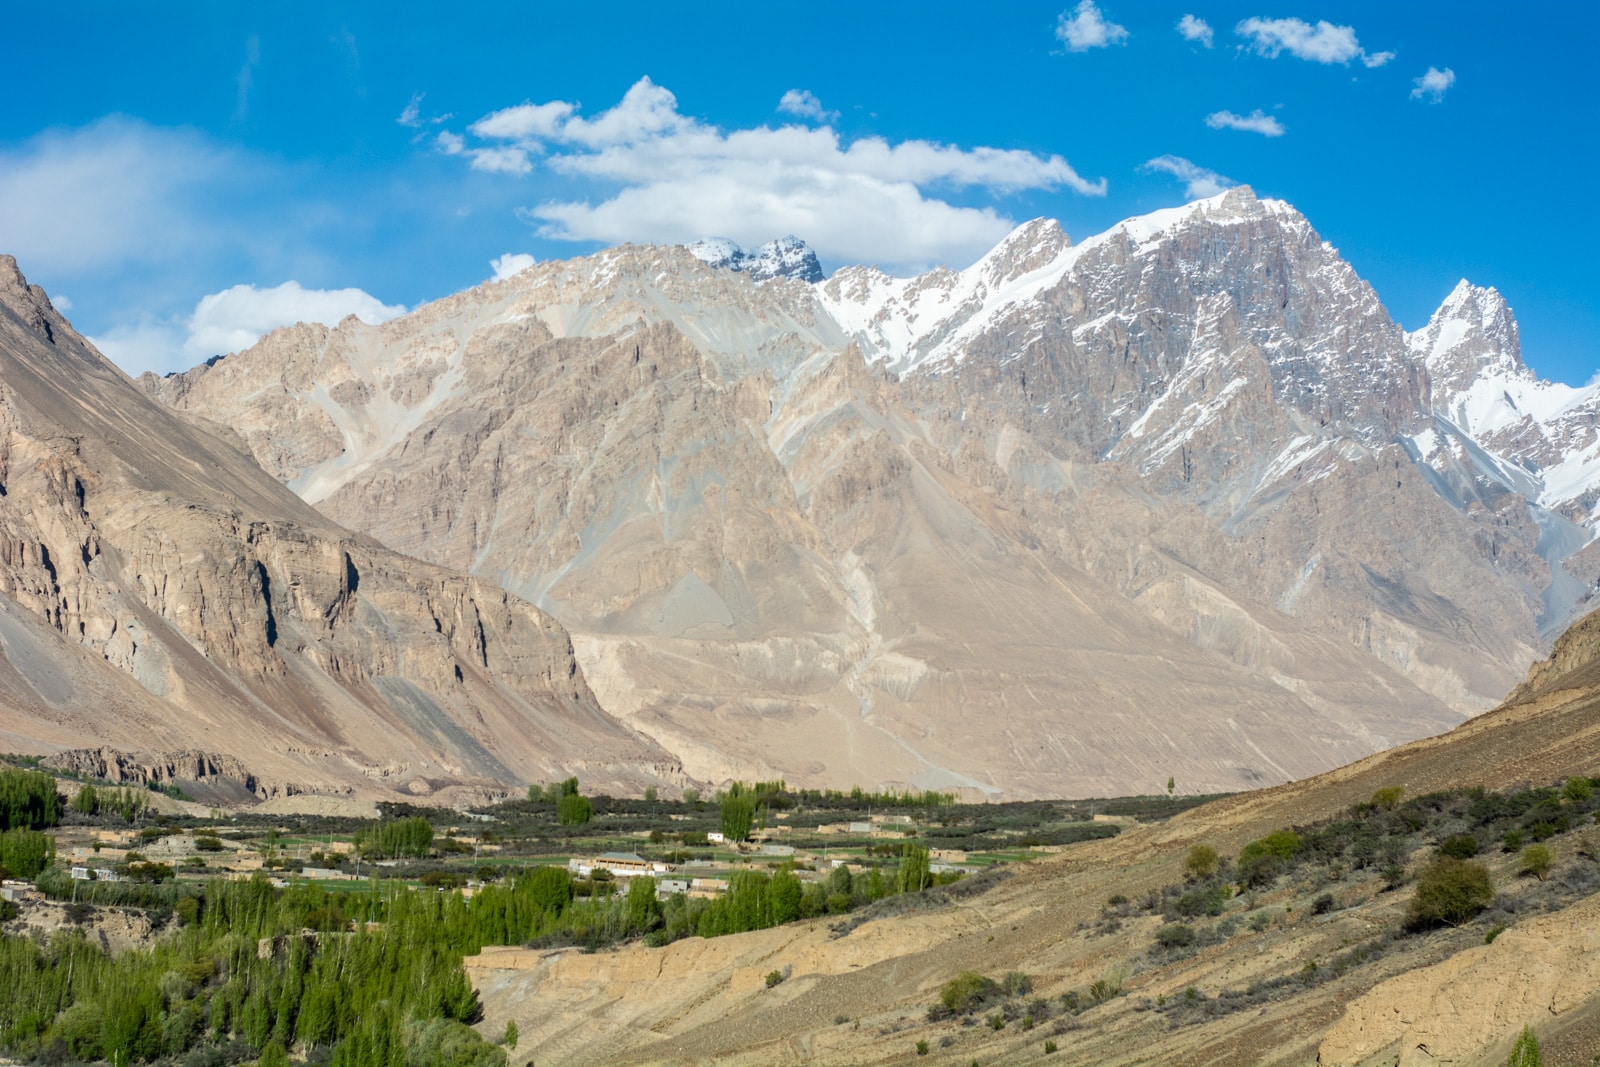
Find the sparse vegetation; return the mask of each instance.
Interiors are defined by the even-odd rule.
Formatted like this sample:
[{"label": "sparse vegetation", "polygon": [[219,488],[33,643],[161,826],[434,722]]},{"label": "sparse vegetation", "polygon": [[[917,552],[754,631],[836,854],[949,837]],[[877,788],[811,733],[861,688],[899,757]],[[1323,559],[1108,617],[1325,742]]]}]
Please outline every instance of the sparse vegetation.
[{"label": "sparse vegetation", "polygon": [[1543,1061],[1539,1043],[1535,1034],[1531,1027],[1525,1025],[1514,1044],[1507,1061],[1507,1067],[1542,1067]]}]

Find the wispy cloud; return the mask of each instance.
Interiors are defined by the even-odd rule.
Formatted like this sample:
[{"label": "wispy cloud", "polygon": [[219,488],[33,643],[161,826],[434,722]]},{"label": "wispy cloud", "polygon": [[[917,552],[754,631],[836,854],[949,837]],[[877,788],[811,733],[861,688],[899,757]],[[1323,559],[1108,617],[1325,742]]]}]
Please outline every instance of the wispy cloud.
[{"label": "wispy cloud", "polygon": [[1141,170],[1171,174],[1185,183],[1185,195],[1190,200],[1214,196],[1233,187],[1239,183],[1212,170],[1204,168],[1185,158],[1173,155],[1164,155],[1148,161],[1142,165]]},{"label": "wispy cloud", "polygon": [[1409,95],[1413,100],[1428,97],[1433,104],[1441,102],[1446,91],[1454,85],[1456,76],[1452,69],[1447,67],[1442,70],[1430,66],[1426,72],[1414,80],[1414,87]]},{"label": "wispy cloud", "polygon": [[434,116],[424,116],[420,107],[427,93],[421,92],[416,92],[396,120],[398,124],[409,128],[418,129],[430,125],[439,125],[454,117],[450,113]]},{"label": "wispy cloud", "polygon": [[820,100],[808,90],[790,89],[784,93],[777,107],[778,111],[801,118],[824,122],[838,121],[839,113],[824,108]]},{"label": "wispy cloud", "polygon": [[1059,15],[1055,35],[1072,53],[1124,43],[1130,35],[1126,28],[1105,18],[1093,0],[1081,0],[1069,15],[1065,10]]},{"label": "wispy cloud", "polygon": [[241,159],[188,131],[164,130],[123,118],[110,118],[74,131],[51,131],[14,150],[0,152],[0,234],[27,271],[47,275],[175,260],[193,255],[206,240],[205,224],[196,218],[193,202],[243,170]]},{"label": "wispy cloud", "polygon": [[236,76],[236,106],[233,118],[237,122],[241,122],[248,118],[250,98],[253,87],[253,72],[260,62],[260,45],[258,36],[252,33],[246,41],[246,57]]},{"label": "wispy cloud", "polygon": [[1368,53],[1360,45],[1353,27],[1336,25],[1321,19],[1314,25],[1297,18],[1272,19],[1253,17],[1238,22],[1234,32],[1246,39],[1257,53],[1270,58],[1275,58],[1285,52],[1299,59],[1326,64],[1345,64],[1358,59],[1369,68],[1381,67],[1396,56],[1392,51]]},{"label": "wispy cloud", "polygon": [[1257,133],[1267,137],[1280,137],[1287,131],[1277,118],[1257,109],[1245,117],[1228,110],[1215,112],[1207,115],[1205,121],[1206,125],[1214,129],[1229,129]]},{"label": "wispy cloud", "polygon": [[437,138],[438,150],[463,156],[478,170],[523,176],[537,168],[611,191],[603,199],[548,200],[522,212],[544,237],[562,240],[683,242],[722,233],[743,244],[757,245],[777,234],[799,233],[824,257],[910,269],[978,256],[1015,225],[994,208],[952,204],[944,189],[981,190],[992,195],[1064,188],[1089,196],[1105,195],[1106,179],[1086,180],[1062,156],[986,147],[969,148],[915,140],[892,143],[872,136],[846,142],[832,128],[795,125],[724,130],[680,113],[673,93],[645,78],[630,88],[619,105],[588,118],[569,102],[526,103],[492,113],[467,128],[474,140]]},{"label": "wispy cloud", "polygon": [[1185,14],[1179,21],[1176,26],[1177,31],[1187,40],[1200,43],[1206,48],[1213,48],[1214,32],[1211,26],[1202,19],[1192,14]]}]

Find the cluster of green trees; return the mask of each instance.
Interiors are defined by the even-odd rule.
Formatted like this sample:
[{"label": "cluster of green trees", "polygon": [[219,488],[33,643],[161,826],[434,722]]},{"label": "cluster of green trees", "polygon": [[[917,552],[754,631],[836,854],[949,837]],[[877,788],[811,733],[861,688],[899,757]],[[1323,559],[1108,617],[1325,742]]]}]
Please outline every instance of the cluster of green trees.
[{"label": "cluster of green trees", "polygon": [[0,876],[30,879],[35,877],[48,867],[55,855],[54,840],[49,834],[18,827],[0,833]]},{"label": "cluster of green trees", "polygon": [[565,826],[580,826],[590,822],[594,813],[592,801],[581,794],[578,778],[572,777],[544,788],[536,783],[529,786],[527,797],[529,802],[555,804],[559,824]]},{"label": "cluster of green trees", "polygon": [[663,902],[657,899],[658,882],[648,875],[629,879],[626,892],[613,895],[594,884],[576,881],[565,867],[539,867],[508,882],[484,885],[469,900],[456,893],[445,894],[439,934],[449,946],[469,954],[493,944],[578,944],[595,948],[633,937],[644,937],[655,946],[691,936],[711,937],[760,929],[821,915],[840,914],[899,892],[918,892],[933,884],[925,849],[908,844],[898,867],[885,871],[876,867],[856,873],[843,866],[833,869],[825,882],[803,883],[792,868],[784,867],[770,873],[754,869],[733,874],[725,895],[707,899],[675,894]]},{"label": "cluster of green trees", "polygon": [[[802,789],[791,793],[795,799],[808,805],[823,807],[847,806],[944,808],[955,805],[958,800],[957,794],[932,791],[867,791],[857,785],[849,791]],[[778,782],[779,790],[783,792],[783,782]]]},{"label": "cluster of green trees", "polygon": [[756,789],[735,781],[728,789],[719,795],[721,830],[728,841],[746,841],[755,826],[759,809],[764,823],[766,808],[758,803],[758,793]]},{"label": "cluster of green trees", "polygon": [[54,778],[47,774],[34,771],[9,768],[0,771],[0,831],[18,828],[40,830],[57,825],[60,820],[59,800]]},{"label": "cluster of green trees", "polygon": [[117,813],[126,821],[132,822],[149,809],[149,798],[146,790],[123,787],[113,788],[85,783],[71,801],[72,809],[83,814],[91,815]]},{"label": "cluster of green trees", "polygon": [[426,817],[417,816],[395,820],[386,820],[358,831],[354,837],[354,847],[363,857],[380,859],[425,858],[431,851],[434,837],[433,828]]},{"label": "cluster of green trees", "polygon": [[335,1067],[390,1067],[395,1064],[505,1065],[505,1056],[465,1025],[479,1016],[478,1002],[461,964],[461,954],[437,935],[445,904],[439,895],[389,889],[339,898],[312,887],[278,891],[260,878],[247,882],[212,882],[176,910],[182,925],[147,948],[109,956],[77,930],[60,931],[42,944],[24,937],[0,936],[0,1047],[23,1058],[106,1060],[114,1064],[144,1062],[237,1041],[245,1042],[267,1062],[283,1062],[286,1048],[320,1049]]},{"label": "cluster of green trees", "polygon": [[826,791],[812,790],[789,791],[782,780],[749,784],[736,780],[717,794],[722,832],[729,841],[748,840],[752,830],[764,826],[769,811],[793,808],[797,802],[819,807],[847,806],[852,807],[948,807],[956,801],[954,794],[928,793],[867,793],[858,786],[848,794],[833,790]]}]

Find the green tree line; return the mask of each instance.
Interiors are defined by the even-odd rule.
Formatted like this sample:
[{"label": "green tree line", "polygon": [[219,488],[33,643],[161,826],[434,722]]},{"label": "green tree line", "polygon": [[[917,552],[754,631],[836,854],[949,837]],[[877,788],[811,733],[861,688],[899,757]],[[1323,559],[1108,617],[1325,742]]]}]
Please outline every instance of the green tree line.
[{"label": "green tree line", "polygon": [[40,830],[57,825],[60,819],[60,811],[55,779],[49,775],[41,772],[8,768],[0,771],[0,831],[16,828]]}]

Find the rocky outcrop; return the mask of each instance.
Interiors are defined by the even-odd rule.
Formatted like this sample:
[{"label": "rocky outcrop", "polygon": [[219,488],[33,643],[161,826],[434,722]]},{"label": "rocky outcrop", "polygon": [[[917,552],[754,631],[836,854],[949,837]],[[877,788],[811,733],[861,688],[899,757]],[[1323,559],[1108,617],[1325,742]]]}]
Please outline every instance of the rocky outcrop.
[{"label": "rocky outcrop", "polygon": [[154,404],[89,346],[4,257],[0,262],[0,651],[0,730],[12,750],[112,748],[105,770],[155,780],[177,769],[165,752],[194,750],[262,795],[323,790],[415,794],[459,787],[477,792],[570,773],[576,766],[610,769],[589,779],[620,788],[673,780],[671,756],[603,713],[586,684],[566,631],[542,612],[494,585],[407,558],[328,522],[221,437]]},{"label": "rocky outcrop", "polygon": [[195,751],[144,754],[138,757],[108,748],[78,749],[55,753],[41,760],[40,765],[49,769],[113,783],[145,787],[171,785],[180,782],[203,782],[220,779],[235,783],[254,795],[262,787],[244,762],[233,756]]},{"label": "rocky outcrop", "polygon": [[1323,1067],[1356,1067],[1380,1061],[1405,1067],[1501,1062],[1524,1025],[1543,1031],[1551,1022],[1576,1009],[1591,1007],[1600,979],[1600,899],[1591,899],[1554,915],[1531,919],[1505,930],[1492,943],[1462,951],[1440,963],[1416,969],[1377,985],[1348,1006],[1342,1018],[1322,1040],[1317,1061]]}]

